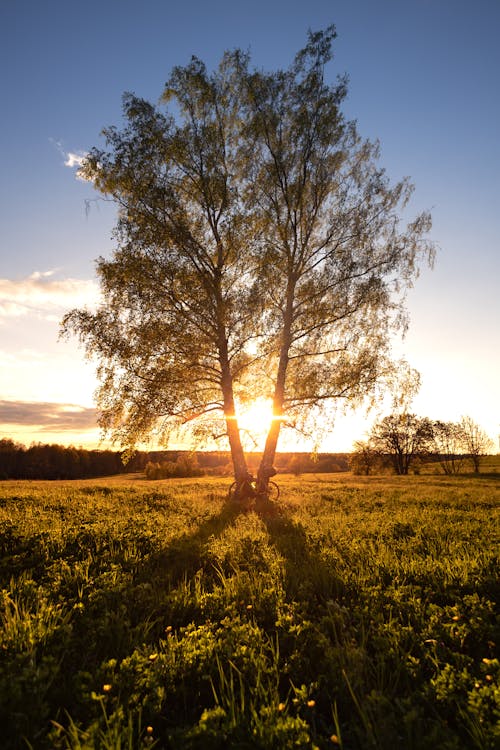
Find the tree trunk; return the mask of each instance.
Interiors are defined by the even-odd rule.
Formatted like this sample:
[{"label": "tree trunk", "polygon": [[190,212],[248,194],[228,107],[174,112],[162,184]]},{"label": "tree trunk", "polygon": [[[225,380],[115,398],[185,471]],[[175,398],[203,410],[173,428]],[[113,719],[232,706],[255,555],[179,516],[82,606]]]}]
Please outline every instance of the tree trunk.
[{"label": "tree trunk", "polygon": [[284,313],[281,348],[273,402],[273,418],[267,436],[264,450],[257,476],[257,489],[266,494],[270,477],[275,473],[273,467],[283,414],[283,408],[285,397],[285,387],[287,370],[289,359],[289,352],[292,340],[291,332],[293,317],[293,302],[295,290],[295,280],[291,274],[287,284],[286,305]]},{"label": "tree trunk", "polygon": [[229,441],[234,477],[237,482],[241,482],[248,477],[248,469],[241,439],[235,408],[233,382],[228,347],[228,341],[224,319],[224,302],[221,287],[221,268],[223,264],[223,248],[217,235],[219,258],[219,264],[214,273],[214,293],[216,301],[217,317],[218,352],[221,371],[221,387],[223,398],[224,415],[226,424],[226,430]]},{"label": "tree trunk", "polygon": [[248,475],[248,470],[244,452],[241,442],[239,428],[233,407],[232,414],[225,411],[226,424],[233,466],[235,480],[239,482],[243,481]]},{"label": "tree trunk", "polygon": [[264,450],[257,476],[257,489],[266,494],[270,477],[275,473],[273,467],[282,419],[276,418],[281,416],[281,413],[277,414],[273,408],[273,419],[267,436]]},{"label": "tree trunk", "polygon": [[219,345],[219,359],[221,367],[221,387],[223,395],[224,412],[227,434],[229,442],[235,481],[240,482],[247,478],[248,470],[240,434],[235,408],[232,376],[230,368],[226,338],[222,334]]}]

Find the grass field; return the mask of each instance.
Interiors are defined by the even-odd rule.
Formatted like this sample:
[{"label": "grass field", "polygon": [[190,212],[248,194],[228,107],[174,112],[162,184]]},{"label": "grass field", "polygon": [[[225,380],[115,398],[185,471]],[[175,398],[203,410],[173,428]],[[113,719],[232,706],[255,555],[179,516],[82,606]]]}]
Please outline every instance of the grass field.
[{"label": "grass field", "polygon": [[500,626],[499,599],[500,477],[492,473],[476,476],[354,477],[346,474],[278,478],[282,488],[278,515],[262,518],[252,512],[238,515],[224,502],[229,480],[207,479],[148,482],[135,477],[69,482],[0,482],[0,640],[0,746],[6,750],[17,748],[197,748],[315,748],[431,750],[494,749],[500,747]]}]

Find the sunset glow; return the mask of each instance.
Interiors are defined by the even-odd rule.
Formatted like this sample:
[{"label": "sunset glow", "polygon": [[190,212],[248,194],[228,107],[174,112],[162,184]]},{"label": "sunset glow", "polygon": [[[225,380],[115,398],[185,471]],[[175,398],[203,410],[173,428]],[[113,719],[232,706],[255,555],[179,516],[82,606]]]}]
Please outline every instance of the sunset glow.
[{"label": "sunset glow", "polygon": [[243,439],[247,438],[252,443],[254,448],[261,448],[270,425],[273,418],[272,411],[272,400],[258,399],[250,403],[240,406],[238,413],[238,423],[242,432]]},{"label": "sunset glow", "polygon": [[[28,444],[33,441],[97,446],[100,439],[93,395],[97,387],[94,363],[87,362],[76,340],[58,341],[59,322],[71,307],[94,307],[100,301],[94,259],[110,256],[116,244],[111,234],[117,218],[112,202],[97,200],[90,184],[78,178],[78,167],[103,127],[119,122],[123,89],[128,88],[147,100],[160,94],[168,70],[197,56],[213,66],[224,49],[251,49],[256,63],[264,69],[281,69],[303,41],[307,28],[319,30],[334,22],[338,31],[334,58],[324,73],[329,84],[345,72],[351,76],[345,116],[357,120],[361,136],[380,140],[382,164],[393,181],[407,174],[416,185],[410,213],[430,209],[433,216],[432,238],[439,247],[434,271],[424,270],[408,297],[410,329],[396,356],[404,356],[422,375],[422,386],[411,409],[432,419],[456,421],[468,414],[484,428],[498,448],[500,427],[498,322],[500,318],[497,189],[496,153],[499,100],[491,95],[500,61],[496,34],[499,18],[498,4],[485,2],[466,15],[457,14],[453,3],[391,4],[390,9],[365,1],[353,4],[312,3],[276,4],[260,7],[230,4],[217,15],[205,4],[166,6],[155,1],[140,22],[133,6],[121,9],[121,34],[116,34],[116,17],[109,8],[91,2],[99,16],[103,40],[84,61],[73,50],[86,48],[85,29],[76,13],[64,7],[64,14],[31,2],[29,27],[20,4],[6,4],[3,21],[5,58],[18,61],[5,72],[7,114],[2,123],[3,163],[0,292],[0,435]],[[332,417],[320,448],[325,451],[350,451],[354,440],[362,438],[380,412]],[[262,400],[238,407],[238,419],[249,450],[261,445],[272,417],[270,401]],[[310,441],[289,429],[280,438],[279,449],[311,449]],[[33,118],[33,103],[25,94],[25,80],[43,81],[39,117]],[[469,107],[462,108],[464,83],[475,93]],[[69,406],[82,409],[71,422],[67,419]],[[170,44],[165,47],[163,31],[168,20]],[[463,143],[476,144],[463,159]],[[421,54],[422,34],[427,39],[425,60]],[[401,56],[392,41],[402,36]]]}]

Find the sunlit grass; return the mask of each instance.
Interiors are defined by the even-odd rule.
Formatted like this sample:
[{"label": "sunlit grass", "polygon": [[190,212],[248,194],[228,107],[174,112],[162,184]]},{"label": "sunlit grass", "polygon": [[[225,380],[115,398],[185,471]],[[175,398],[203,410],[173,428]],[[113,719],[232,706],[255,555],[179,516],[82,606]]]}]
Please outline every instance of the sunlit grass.
[{"label": "sunlit grass", "polygon": [[0,713],[3,748],[43,748],[161,747],[170,748],[363,748],[497,748],[499,740],[500,701],[498,647],[500,640],[499,596],[500,482],[493,476],[355,477],[344,475],[279,476],[282,493],[278,513],[264,518],[252,513],[239,515],[225,502],[229,479],[201,478],[147,482],[137,476],[70,482],[0,482],[0,542],[1,630]]}]

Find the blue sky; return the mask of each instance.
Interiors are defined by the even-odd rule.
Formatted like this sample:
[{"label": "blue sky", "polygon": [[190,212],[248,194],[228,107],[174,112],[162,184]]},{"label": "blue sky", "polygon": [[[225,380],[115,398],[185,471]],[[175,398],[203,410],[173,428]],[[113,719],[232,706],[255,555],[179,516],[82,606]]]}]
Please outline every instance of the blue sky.
[{"label": "blue sky", "polygon": [[[33,439],[86,443],[95,416],[92,410],[93,372],[74,343],[57,343],[57,323],[65,309],[93,297],[94,258],[112,251],[113,206],[93,203],[87,216],[84,201],[95,197],[87,184],[77,181],[69,154],[79,155],[98,142],[102,126],[121,123],[121,94],[128,90],[157,102],[172,65],[187,63],[193,53],[213,67],[227,47],[249,49],[255,65],[266,68],[285,67],[304,42],[308,27],[315,30],[334,22],[339,33],[328,75],[349,74],[350,84],[345,110],[364,136],[381,141],[382,163],[394,180],[409,174],[416,187],[411,213],[430,208],[434,222],[432,236],[439,248],[435,271],[424,271],[408,298],[413,323],[401,350],[422,375],[423,385],[414,405],[416,412],[436,418],[455,420],[468,413],[496,440],[500,427],[500,141],[499,137],[500,3],[495,0],[311,0],[304,2],[277,0],[192,2],[105,0],[77,3],[72,0],[4,0],[0,5],[0,62],[2,89],[0,211],[0,433],[28,442]],[[340,421],[327,448],[349,449],[352,437],[361,437],[367,423],[365,416]]]}]

